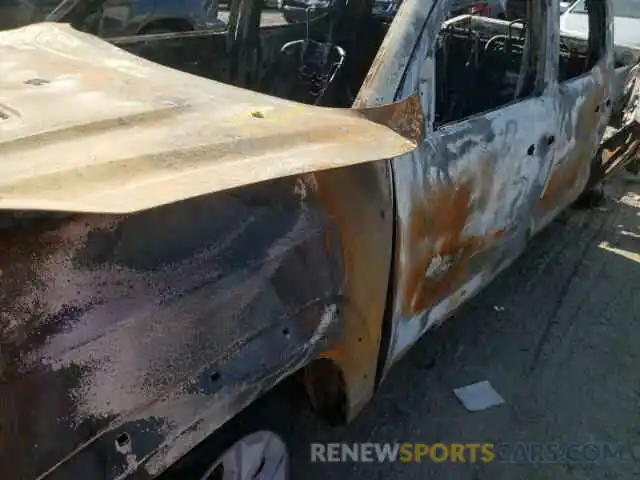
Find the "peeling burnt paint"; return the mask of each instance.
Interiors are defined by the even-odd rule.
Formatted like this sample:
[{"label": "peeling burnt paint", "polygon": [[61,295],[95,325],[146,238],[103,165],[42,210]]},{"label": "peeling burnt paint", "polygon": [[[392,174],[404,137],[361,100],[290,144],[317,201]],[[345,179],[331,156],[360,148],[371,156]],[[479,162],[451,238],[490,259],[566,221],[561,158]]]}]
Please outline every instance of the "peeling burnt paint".
[{"label": "peeling burnt paint", "polygon": [[[591,160],[596,153],[610,114],[607,101],[612,71],[611,25],[603,18],[601,58],[589,74],[560,84],[553,56],[559,43],[557,27],[553,19],[558,7],[557,2],[546,2],[543,9],[535,9],[530,13],[537,18],[531,31],[530,47],[538,50],[527,59],[537,72],[530,97],[478,113],[439,124],[434,100],[438,94],[438,62],[436,38],[450,6],[449,1],[422,4],[430,13],[423,23],[422,37],[409,30],[406,35],[417,40],[398,94],[400,98],[415,92],[420,95],[427,120],[424,143],[420,149],[392,160],[398,220],[392,337],[385,371],[428,329],[440,323],[519,255],[529,238],[580,194],[591,172]],[[486,28],[493,35],[499,34],[500,22],[491,21]],[[482,19],[471,19],[472,28],[484,29]],[[448,21],[448,27],[469,19]],[[476,96],[489,95],[478,89]]]},{"label": "peeling burnt paint", "polygon": [[[16,480],[40,477],[57,464],[49,478],[75,478],[88,468],[115,479],[135,468],[162,445],[195,423],[202,434],[210,433],[230,415],[280,379],[328,349],[339,336],[338,316],[328,314],[341,303],[342,277],[335,225],[310,199],[301,202],[295,191],[295,178],[224,195],[198,199],[129,216],[81,216],[1,232],[0,268],[3,272],[0,323],[2,342],[0,354],[2,470]],[[157,473],[174,457],[185,452],[174,444],[165,456],[159,455],[150,468]],[[125,455],[114,452],[115,438],[125,433],[132,437],[133,449]]]},{"label": "peeling burnt paint", "polygon": [[323,209],[333,217],[338,225],[344,276],[342,315],[342,336],[336,347],[324,352],[323,357],[333,361],[339,366],[347,384],[347,399],[346,420],[353,418],[369,400],[375,389],[376,370],[383,333],[382,325],[385,311],[392,252],[393,214],[391,196],[386,179],[387,164],[383,161],[354,168],[315,173],[314,177],[318,187],[317,194]]},{"label": "peeling burnt paint", "polygon": [[357,111],[368,119],[374,122],[388,127],[399,134],[403,137],[410,140],[418,145],[422,140],[424,132],[424,120],[420,99],[417,95],[412,95],[405,100],[380,107],[361,108]]}]

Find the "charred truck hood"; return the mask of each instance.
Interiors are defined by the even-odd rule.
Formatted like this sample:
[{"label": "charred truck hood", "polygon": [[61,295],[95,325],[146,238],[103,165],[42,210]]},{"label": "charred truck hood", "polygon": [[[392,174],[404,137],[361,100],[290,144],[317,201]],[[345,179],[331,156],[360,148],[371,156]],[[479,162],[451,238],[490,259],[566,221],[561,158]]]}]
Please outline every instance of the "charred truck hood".
[{"label": "charred truck hood", "polygon": [[413,150],[423,132],[417,98],[377,108],[360,110],[313,107],[249,91],[174,70],[134,56],[102,40],[60,24],[42,23],[0,34],[0,209],[23,209],[121,213],[136,211],[222,190],[281,177],[394,157]]}]

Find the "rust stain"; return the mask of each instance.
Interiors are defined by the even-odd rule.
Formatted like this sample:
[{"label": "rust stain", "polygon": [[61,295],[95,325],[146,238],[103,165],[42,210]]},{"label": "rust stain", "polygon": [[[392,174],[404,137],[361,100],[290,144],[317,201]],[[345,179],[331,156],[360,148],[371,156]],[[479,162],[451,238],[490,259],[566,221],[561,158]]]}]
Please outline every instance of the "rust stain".
[{"label": "rust stain", "polygon": [[[108,228],[121,217],[86,217],[78,215],[55,216],[47,215],[43,218],[32,219],[16,213],[6,214],[14,221],[6,230],[0,230],[0,281],[2,285],[0,292],[0,303],[4,307],[0,312],[0,337],[7,342],[20,345],[43,320],[38,314],[46,302],[46,285],[51,282],[47,276],[47,264],[49,263],[62,270],[61,262],[69,259],[75,251],[82,247],[90,231],[99,228]],[[2,375],[2,361],[0,357],[0,378]]]},{"label": "rust stain", "polygon": [[[463,237],[463,230],[471,215],[470,197],[472,192],[471,183],[467,182],[457,188],[438,188],[430,197],[426,204],[427,208],[415,210],[411,218],[411,244],[412,256],[416,260],[411,262],[403,304],[403,313],[407,316],[415,316],[455,290],[468,275],[469,261],[483,243],[483,239],[475,236]],[[428,276],[426,273],[431,265],[439,259],[449,264],[441,275]]]},{"label": "rust stain", "polygon": [[420,143],[423,137],[424,131],[424,117],[419,95],[415,94],[405,99],[400,101],[377,107],[371,107],[358,109],[359,113],[369,120],[380,125],[386,126],[403,137],[411,141],[416,145]]},{"label": "rust stain", "polygon": [[576,148],[572,150],[571,156],[553,170],[544,193],[538,201],[538,206],[545,213],[565,203],[567,199],[575,193],[574,189],[581,175],[589,170],[592,157],[588,149],[592,143],[591,137],[598,128],[601,116],[599,108],[604,97],[604,86],[599,86],[585,101],[577,115],[576,132]]},{"label": "rust stain", "polygon": [[344,345],[340,345],[336,347],[336,348],[322,352],[320,353],[320,357],[329,359],[336,360],[336,361],[342,357],[344,357],[345,351]]},{"label": "rust stain", "polygon": [[[380,162],[339,169],[317,172],[302,178],[305,184],[313,192],[312,201],[320,203],[321,209],[331,217],[332,232],[327,231],[325,238],[330,240],[337,233],[339,240],[339,249],[331,256],[339,258],[342,266],[343,287],[341,305],[342,342],[331,349],[322,353],[320,357],[334,360],[343,373],[348,391],[348,416],[351,417],[362,408],[373,392],[379,351],[392,250],[391,245],[393,226],[391,214],[380,215],[389,208],[387,193],[381,190],[380,178],[387,167],[386,163]],[[337,244],[330,242],[335,250]]]},{"label": "rust stain", "polygon": [[[422,120],[419,98],[414,96],[399,102],[366,110],[330,108],[287,102],[155,65],[67,27],[35,25],[15,32],[25,43],[24,48],[9,51],[11,61],[38,64],[38,76],[51,82],[45,86],[25,85],[26,70],[9,77],[9,104],[26,118],[46,109],[53,111],[60,105],[61,91],[72,100],[72,108],[43,117],[35,124],[19,123],[1,143],[3,181],[0,203],[7,210],[40,210],[88,213],[132,213],[212,193],[304,173],[369,163],[406,154],[414,150],[422,138]],[[113,69],[105,79],[98,74],[111,62],[128,68]],[[44,52],[37,49],[48,35],[55,39]],[[265,162],[265,156],[283,157],[287,161]],[[138,128],[134,140],[127,127],[134,123]],[[215,101],[217,106],[214,117],[206,103]],[[149,91],[149,83],[137,74],[152,77],[153,88]],[[217,125],[216,136],[208,135],[211,123]],[[110,109],[101,108],[107,97]],[[52,156],[56,157],[55,169],[51,165]],[[9,168],[15,164],[23,165],[21,169]],[[100,50],[99,58],[90,55]],[[257,111],[264,117],[256,120]],[[368,120],[367,114],[379,122]]]},{"label": "rust stain", "polygon": [[538,200],[538,204],[545,213],[562,204],[564,199],[573,192],[573,188],[576,184],[581,172],[584,171],[588,164],[584,160],[580,154],[573,156],[555,169],[552,174],[546,189],[542,197]]},{"label": "rust stain", "polygon": [[[477,167],[467,179],[456,185],[442,185],[435,187],[427,197],[421,196],[412,203],[416,206],[410,218],[410,263],[403,299],[402,309],[405,316],[414,316],[421,313],[455,291],[469,278],[469,265],[474,256],[498,242],[504,236],[505,228],[484,236],[464,235],[464,230],[475,212],[489,209],[490,198],[496,179],[494,170],[495,160],[494,155],[488,154],[478,162]],[[439,263],[441,267],[439,273],[430,268]],[[472,198],[474,192],[478,194],[476,198]]]}]

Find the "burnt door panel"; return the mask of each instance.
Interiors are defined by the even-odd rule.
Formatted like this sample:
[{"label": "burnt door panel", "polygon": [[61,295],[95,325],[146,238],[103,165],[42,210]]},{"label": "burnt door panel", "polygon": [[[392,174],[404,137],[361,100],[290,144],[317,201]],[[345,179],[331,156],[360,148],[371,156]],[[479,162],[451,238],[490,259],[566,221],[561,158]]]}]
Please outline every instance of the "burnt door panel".
[{"label": "burnt door panel", "polygon": [[440,2],[425,26],[425,44],[418,47],[401,92],[402,97],[417,89],[422,95],[424,112],[430,120],[424,142],[419,150],[392,161],[397,214],[394,316],[387,367],[400,357],[428,329],[446,319],[466,300],[475,294],[522,251],[531,233],[535,218],[537,201],[541,196],[552,161],[557,123],[555,93],[544,89],[547,54],[547,9],[535,7],[519,29],[511,24],[481,17],[445,19],[451,2]]},{"label": "burnt door panel", "polygon": [[421,151],[393,162],[399,213],[399,247],[401,251],[396,306],[396,312],[403,319],[393,355],[398,354],[424,331],[445,319],[464,301],[473,295],[492,278],[494,274],[521,252],[530,234],[535,205],[544,185],[545,174],[552,159],[550,142],[555,124],[553,120],[553,101],[549,98],[534,98],[437,130],[425,143]]},{"label": "burnt door panel", "polygon": [[589,74],[560,86],[556,100],[556,120],[558,124],[555,151],[553,162],[545,180],[544,188],[537,202],[536,211],[536,230],[539,230],[549,223],[562,210],[575,200],[585,188],[589,179],[592,161],[598,150],[607,121],[608,116],[602,113],[608,108],[606,102],[607,90],[602,80],[602,72]]},{"label": "burnt door panel", "polygon": [[593,0],[590,4],[588,20],[585,24],[586,32],[576,37],[561,33],[554,55],[558,57],[558,71],[548,90],[555,91],[554,100],[557,121],[554,159],[545,181],[545,187],[537,203],[535,229],[540,230],[581,194],[589,180],[595,155],[598,151],[611,111],[611,91],[614,77],[613,52],[613,35],[609,18],[610,0]]}]

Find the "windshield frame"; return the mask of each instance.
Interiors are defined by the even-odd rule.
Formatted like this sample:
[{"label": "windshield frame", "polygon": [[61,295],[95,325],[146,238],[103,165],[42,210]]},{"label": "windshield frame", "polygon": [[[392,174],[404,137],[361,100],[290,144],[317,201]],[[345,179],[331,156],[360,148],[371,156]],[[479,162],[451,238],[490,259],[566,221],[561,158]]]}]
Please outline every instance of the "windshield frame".
[{"label": "windshield frame", "polygon": [[61,0],[57,6],[49,13],[45,19],[45,21],[59,21],[63,18],[78,4],[80,0]]}]

